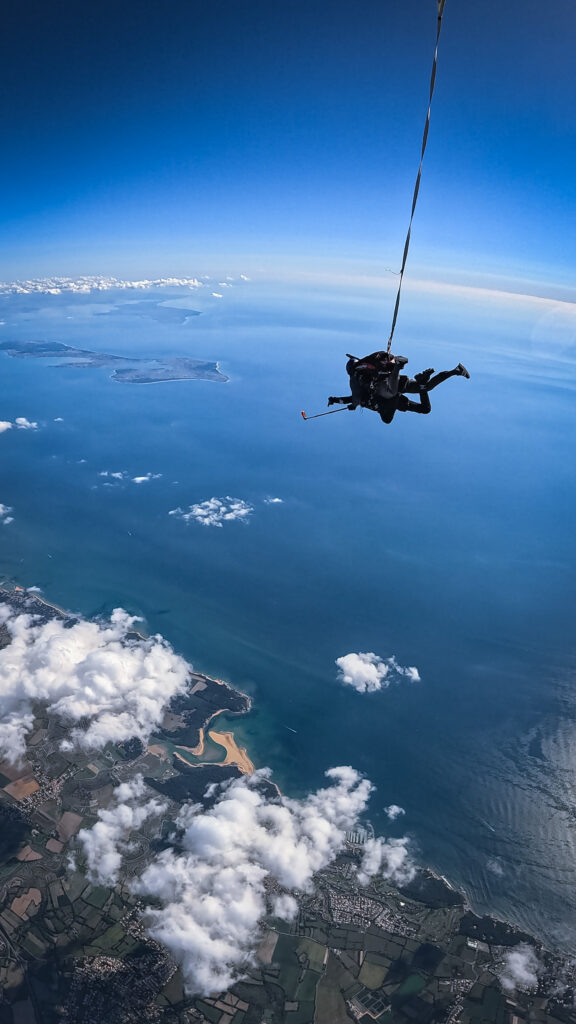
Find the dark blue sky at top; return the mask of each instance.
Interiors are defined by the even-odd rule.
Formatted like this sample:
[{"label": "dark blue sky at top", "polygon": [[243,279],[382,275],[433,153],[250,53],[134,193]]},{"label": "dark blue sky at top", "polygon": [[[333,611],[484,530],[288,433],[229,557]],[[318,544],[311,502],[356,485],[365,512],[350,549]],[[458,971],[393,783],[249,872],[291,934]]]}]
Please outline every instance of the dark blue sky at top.
[{"label": "dark blue sky at top", "polygon": [[[2,277],[39,272],[100,272],[134,262],[148,272],[180,272],[204,254],[284,254],[398,261],[419,151],[436,22],[435,0],[367,0],[362,4],[294,0],[289,4],[230,0],[84,4],[32,1],[7,11],[0,45],[3,81],[2,241]],[[411,259],[421,263],[569,281],[576,254],[575,228],[576,80],[573,69],[576,8],[572,0],[556,0],[546,7],[536,0],[489,1],[447,0],[436,97]]]}]

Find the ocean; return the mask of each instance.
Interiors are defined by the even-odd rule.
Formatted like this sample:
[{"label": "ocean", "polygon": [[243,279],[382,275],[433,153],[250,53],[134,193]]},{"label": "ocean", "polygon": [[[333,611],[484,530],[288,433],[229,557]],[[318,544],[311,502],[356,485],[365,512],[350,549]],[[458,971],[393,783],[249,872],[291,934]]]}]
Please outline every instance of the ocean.
[{"label": "ocean", "polygon": [[[236,282],[217,300],[205,289],[0,297],[0,340],[54,340],[90,350],[135,356],[184,356],[217,361],[230,383],[193,381],[144,385],[114,383],[106,369],[64,367],[0,354],[2,378],[0,421],[25,416],[39,428],[0,433],[0,502],[12,508],[13,522],[0,527],[0,573],[27,586],[40,586],[46,599],[86,616],[106,614],[119,605],[144,618],[148,631],[161,633],[201,671],[225,679],[254,697],[254,710],[243,720],[220,718],[219,729],[232,728],[257,766],[270,766],[283,790],[296,796],[317,787],[330,766],[351,763],[376,785],[369,816],[378,832],[412,836],[420,858],[465,891],[475,910],[505,917],[549,944],[576,953],[576,728],[574,615],[576,543],[572,519],[576,497],[573,464],[576,323],[566,303],[421,284],[407,288],[395,348],[410,357],[410,370],[467,364],[472,379],[453,378],[433,392],[431,416],[398,415],[390,427],[366,410],[304,423],[299,410],[324,411],[328,394],[346,394],[345,353],[364,354],[385,344],[391,292],[366,281],[302,278]],[[375,694],[360,694],[338,682],[335,659],[347,653],[369,651],[419,669],[421,682],[401,681]],[[168,512],[227,495],[253,506],[250,518],[210,528]],[[184,321],[131,314],[125,303],[145,298],[202,314]],[[392,802],[407,812],[391,824],[383,811]],[[138,485],[132,477],[161,474]]]}]

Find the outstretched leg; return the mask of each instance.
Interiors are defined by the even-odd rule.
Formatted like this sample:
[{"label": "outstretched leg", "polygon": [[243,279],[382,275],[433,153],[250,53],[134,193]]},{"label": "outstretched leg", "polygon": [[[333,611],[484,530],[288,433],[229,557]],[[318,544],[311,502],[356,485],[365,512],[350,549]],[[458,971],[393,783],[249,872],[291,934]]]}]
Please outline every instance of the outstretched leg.
[{"label": "outstretched leg", "polygon": [[328,399],[328,405],[330,406],[334,404],[349,404],[353,403],[353,395],[347,396],[330,396]]},{"label": "outstretched leg", "polygon": [[428,392],[451,377],[456,376],[463,376],[469,379],[470,375],[465,366],[460,362],[457,367],[449,371],[443,371],[433,376],[425,386]]}]

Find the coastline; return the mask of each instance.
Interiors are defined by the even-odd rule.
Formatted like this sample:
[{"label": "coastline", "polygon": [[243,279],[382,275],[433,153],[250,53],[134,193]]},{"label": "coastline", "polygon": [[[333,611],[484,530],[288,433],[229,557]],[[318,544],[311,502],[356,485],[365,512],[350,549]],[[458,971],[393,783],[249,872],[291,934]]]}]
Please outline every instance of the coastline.
[{"label": "coastline", "polygon": [[198,377],[181,377],[167,378],[163,380],[153,381],[124,381],[110,374],[109,379],[117,383],[129,383],[138,386],[149,386],[168,383],[181,382],[202,381],[205,383],[229,383],[231,379],[227,377],[222,381]]},{"label": "coastline", "polygon": [[[208,684],[217,685],[245,699],[246,707],[241,711],[235,711],[227,707],[211,709],[199,727],[199,742],[193,747],[181,745],[172,739],[167,743],[160,730],[150,739],[149,752],[156,753],[151,747],[158,746],[163,748],[167,758],[172,758],[176,767],[179,761],[188,771],[196,769],[218,769],[235,768],[243,775],[249,776],[255,772],[255,766],[246,748],[238,745],[232,730],[217,731],[211,727],[221,714],[233,715],[249,713],[252,706],[251,698],[224,681],[201,673],[196,673],[191,669],[191,694],[204,680]],[[16,584],[7,584],[5,580],[0,586],[0,602],[4,601],[20,614],[39,614],[43,608],[49,615],[72,621],[76,616],[35,592],[30,593],[26,588]],[[454,897],[461,896],[464,911],[471,913],[478,922],[489,922],[502,928],[506,934],[526,936],[510,920],[491,909],[487,915],[476,910],[463,885],[455,885],[436,868],[422,865],[419,870],[419,875],[434,880]],[[180,751],[189,753],[194,758],[201,758],[206,749],[206,737],[224,750],[224,757],[214,761],[190,760]],[[280,797],[281,791],[275,782],[269,783]],[[139,632],[138,636],[143,642],[148,638]]]},{"label": "coastline", "polygon": [[[226,713],[230,715],[245,714],[251,710],[252,702],[250,696],[235,688],[223,680],[200,673],[196,673],[190,665],[191,681],[190,693],[194,693],[199,681],[220,686],[245,700],[247,706],[241,711],[235,711],[226,706],[210,712],[199,728],[199,741],[193,748],[173,743],[174,749],[172,756],[190,768],[209,766],[215,768],[237,767],[242,774],[249,775],[254,773],[255,767],[246,749],[237,745],[232,729],[219,733],[209,731],[209,727],[219,715]],[[34,608],[27,607],[31,603],[37,603],[59,618],[72,620],[77,617],[72,613],[49,601],[35,591],[31,592],[26,588],[18,584],[8,585],[6,580],[0,586],[0,603],[7,603],[19,614],[35,614]],[[206,735],[216,744],[224,749],[224,758],[217,761],[190,761],[177,751],[186,751],[196,758],[201,757],[205,752]],[[144,642],[149,638],[142,633],[132,629],[131,633]],[[163,745],[161,735],[154,739]]]}]

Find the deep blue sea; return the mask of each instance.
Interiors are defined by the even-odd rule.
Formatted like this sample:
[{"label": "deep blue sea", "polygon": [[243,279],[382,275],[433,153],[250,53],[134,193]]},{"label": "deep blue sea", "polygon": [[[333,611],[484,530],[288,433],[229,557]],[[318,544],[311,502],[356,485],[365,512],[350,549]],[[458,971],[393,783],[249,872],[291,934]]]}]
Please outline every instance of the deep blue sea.
[{"label": "deep blue sea", "polygon": [[[144,617],[149,631],[161,633],[200,670],[227,679],[254,696],[254,712],[232,726],[256,763],[271,766],[280,785],[294,795],[318,786],[327,767],[350,763],[367,774],[377,787],[369,814],[375,826],[391,834],[411,833],[421,857],[465,890],[476,909],[501,914],[548,942],[576,951],[576,729],[574,609],[576,560],[574,446],[576,422],[576,318],[567,304],[434,287],[407,288],[395,348],[410,357],[410,370],[467,363],[472,380],[452,379],[433,392],[431,416],[398,415],[391,427],[361,410],[304,423],[299,410],[323,411],[328,395],[346,393],[345,352],[363,355],[384,343],[392,296],[366,281],[305,278],[289,281],[254,280],[230,287],[220,301],[207,290],[1,297],[0,340],[41,339],[130,356],[185,355],[219,361],[230,383],[187,382],[141,386],[111,382],[108,369],[66,368],[1,355],[0,421],[25,416],[40,428],[0,433],[0,502],[13,507],[14,522],[0,529],[0,573],[24,584],[40,586],[48,599],[89,617],[121,606]],[[419,667],[421,683],[404,683],[363,696],[337,683],[336,657],[365,650]],[[168,515],[169,510],[229,494],[254,506],[250,521],[209,528]],[[202,312],[182,325],[115,311],[113,306],[147,298]],[[163,475],[139,485],[124,481],[105,487],[104,471]],[[391,801],[404,806],[407,815],[390,825],[382,811]]]}]

